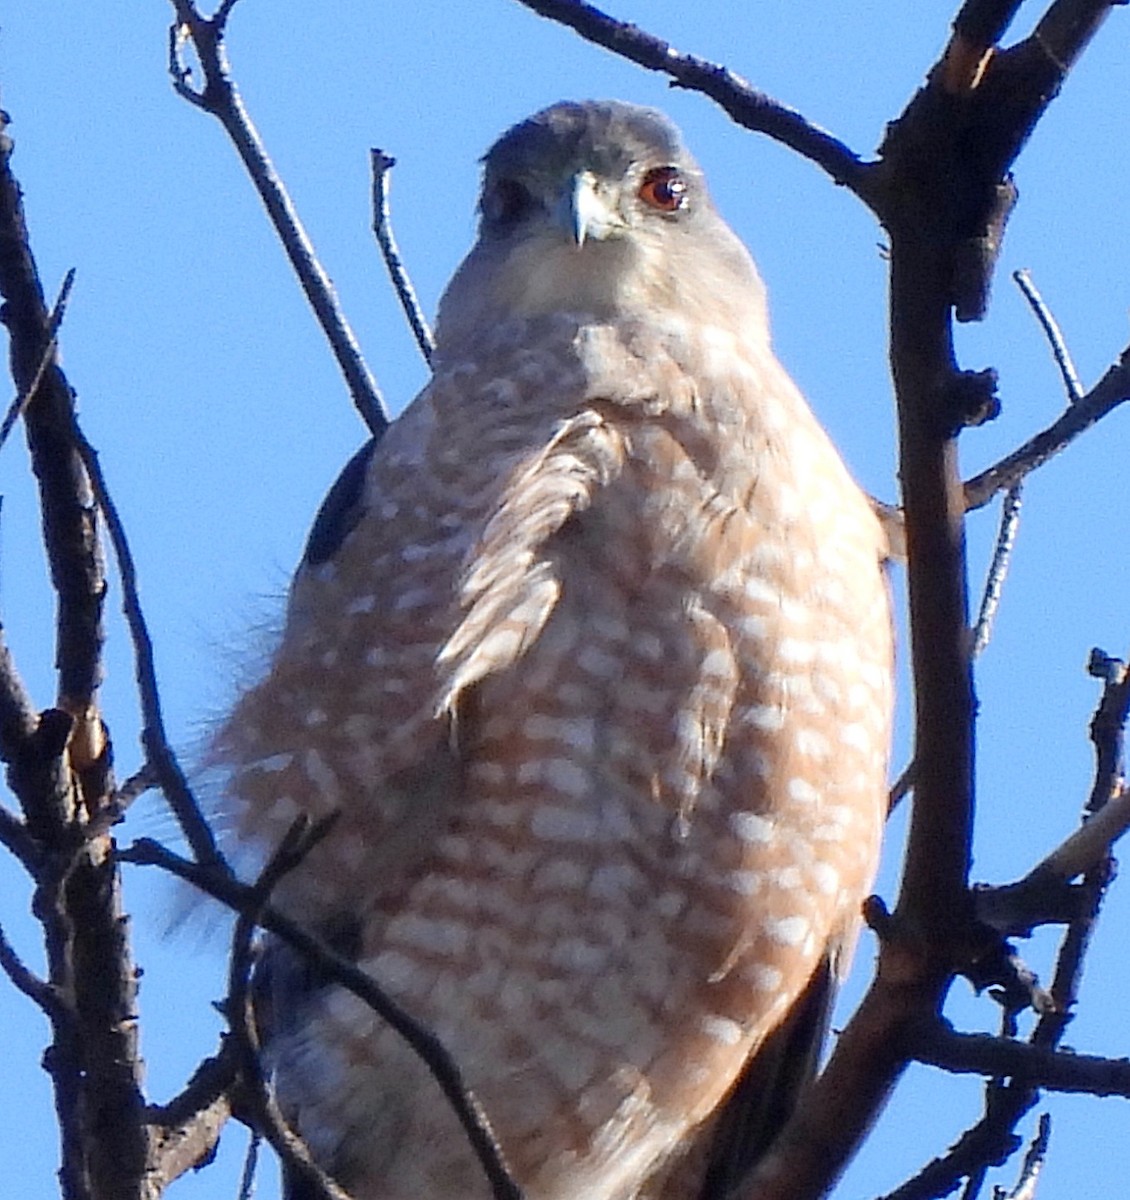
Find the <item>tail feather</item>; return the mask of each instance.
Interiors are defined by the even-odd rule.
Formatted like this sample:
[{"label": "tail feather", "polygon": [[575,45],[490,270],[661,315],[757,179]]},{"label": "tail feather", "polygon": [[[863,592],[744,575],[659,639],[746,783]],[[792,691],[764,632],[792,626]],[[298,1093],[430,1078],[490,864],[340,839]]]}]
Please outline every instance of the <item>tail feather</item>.
[{"label": "tail feather", "polygon": [[734,1200],[740,1185],[768,1149],[793,1112],[802,1088],[815,1076],[829,1025],[836,991],[834,972],[828,959],[823,960],[785,1022],[755,1051],[734,1087],[717,1120],[699,1200]]}]

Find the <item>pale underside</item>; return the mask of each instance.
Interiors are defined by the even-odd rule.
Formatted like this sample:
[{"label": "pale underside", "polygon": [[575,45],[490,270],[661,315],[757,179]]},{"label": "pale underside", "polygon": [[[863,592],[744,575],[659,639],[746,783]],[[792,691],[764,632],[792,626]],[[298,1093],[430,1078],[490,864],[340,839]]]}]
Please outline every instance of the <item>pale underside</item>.
[{"label": "pale underside", "polygon": [[[563,313],[500,324],[460,361],[448,362],[379,446],[365,481],[365,513],[332,560],[297,578],[285,635],[268,678],[244,696],[217,742],[216,759],[229,770],[239,837],[261,847],[274,843],[298,812],[342,814],[330,838],[282,888],[278,903],[317,930],[350,926],[359,963],[443,1039],[484,1106],[529,1200],[693,1196],[686,1179],[666,1184],[762,1039],[784,1016],[823,956],[849,948],[875,864],[884,803],[891,669],[890,622],[876,519],[768,346],[702,323],[604,321]],[[278,1021],[271,1053],[281,1100],[316,1154],[360,1200],[479,1200],[489,1194],[456,1122],[415,1056],[357,1000],[337,989],[319,988]]]}]

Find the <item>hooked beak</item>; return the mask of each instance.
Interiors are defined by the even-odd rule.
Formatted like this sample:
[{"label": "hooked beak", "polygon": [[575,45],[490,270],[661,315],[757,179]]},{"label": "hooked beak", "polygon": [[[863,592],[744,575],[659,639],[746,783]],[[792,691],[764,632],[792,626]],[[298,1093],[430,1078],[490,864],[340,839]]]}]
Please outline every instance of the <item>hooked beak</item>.
[{"label": "hooked beak", "polygon": [[559,222],[578,248],[583,246],[587,239],[604,240],[621,221],[604,196],[598,193],[595,176],[589,171],[581,171],[571,177],[561,193],[555,214]]}]

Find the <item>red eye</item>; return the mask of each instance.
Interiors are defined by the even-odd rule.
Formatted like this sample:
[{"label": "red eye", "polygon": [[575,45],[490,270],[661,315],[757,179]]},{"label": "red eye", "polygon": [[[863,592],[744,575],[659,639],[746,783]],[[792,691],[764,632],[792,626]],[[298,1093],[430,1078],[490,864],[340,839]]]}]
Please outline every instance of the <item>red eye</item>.
[{"label": "red eye", "polygon": [[645,177],[639,190],[639,196],[649,206],[662,212],[671,213],[681,209],[687,200],[687,184],[679,169],[671,165],[650,170]]}]

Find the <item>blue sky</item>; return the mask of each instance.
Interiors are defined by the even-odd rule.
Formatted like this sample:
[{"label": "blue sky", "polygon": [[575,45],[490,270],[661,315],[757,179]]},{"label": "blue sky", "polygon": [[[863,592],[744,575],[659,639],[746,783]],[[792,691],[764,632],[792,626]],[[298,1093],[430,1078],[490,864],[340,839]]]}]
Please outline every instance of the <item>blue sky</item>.
[{"label": "blue sky", "polygon": [[[48,292],[73,265],[78,277],[62,338],[64,363],[134,543],[174,741],[189,757],[265,647],[318,499],[364,434],[281,252],[220,126],[173,95],[164,69],[170,6],[157,0],[98,6],[66,0],[9,5],[0,30],[0,99],[10,115],[34,245]],[[883,233],[854,199],[784,148],[734,127],[707,99],[678,90],[507,1],[392,0],[311,5],[292,0],[242,0],[232,20],[229,47],[239,85],[394,409],[404,407],[426,373],[397,309],[369,234],[368,147],[378,145],[399,158],[392,185],[396,232],[428,310],[473,237],[478,157],[506,125],[557,99],[612,96],[663,107],[677,120],[709,175],[718,205],[753,250],[769,286],[777,349],[869,491],[895,496],[890,387],[885,365]],[[976,673],[981,709],[976,879],[1013,880],[1071,830],[1091,779],[1086,729],[1097,691],[1082,669],[1092,644],[1121,655],[1130,647],[1130,507],[1124,485],[1130,414],[1117,413],[1029,482],[1019,545],[995,636]],[[1124,151],[1130,61],[1125,14],[1117,12],[1057,100],[1016,168],[1022,200],[1011,223],[989,321],[958,336],[964,367],[1000,370],[1003,417],[963,441],[968,475],[1052,420],[1063,398],[1047,349],[1007,273],[1027,266],[1058,315],[1088,386],[1128,342],[1130,169]],[[609,7],[694,53],[719,60],[869,154],[943,46],[957,0],[831,2],[618,0]],[[133,868],[126,880],[141,964],[144,1046],[154,1098],[167,1098],[216,1042],[226,934],[212,927],[164,939],[172,891]],[[0,454],[0,616],[20,667],[41,705],[53,700],[51,614],[23,448],[16,438]],[[53,1196],[56,1150],[47,1080],[38,1067],[45,1024],[26,1001],[0,986],[5,1068],[0,1086],[0,1158],[19,1198]],[[858,1198],[891,1189],[979,1115],[980,1084],[912,1071],[837,1195]],[[1053,1098],[1053,1143],[1040,1200],[1120,1194],[1130,1166],[1130,1110],[1123,1101]],[[1082,1011],[1066,1040],[1080,1050],[1128,1054],[1126,934],[1130,894],[1115,889],[1090,961]],[[105,700],[122,776],[139,764],[129,647],[114,612]],[[0,920],[33,964],[40,962],[24,878],[0,861]],[[244,1138],[236,1126],[225,1137],[218,1166],[173,1188],[178,1200],[233,1195]],[[950,1014],[969,1029],[992,1024],[994,1007],[956,984]],[[969,523],[974,588],[990,552],[996,519],[982,512]],[[121,837],[172,832],[153,799],[133,812]],[[895,819],[878,891],[893,900],[903,823]],[[875,948],[866,936],[848,998],[859,993]],[[1023,952],[1046,974],[1051,941],[1037,937]],[[896,761],[907,755],[905,680]],[[277,1195],[270,1167],[257,1194]]]}]

